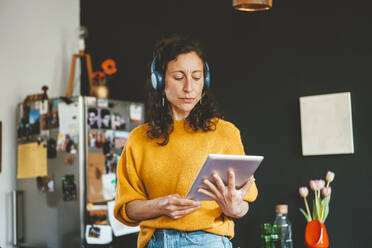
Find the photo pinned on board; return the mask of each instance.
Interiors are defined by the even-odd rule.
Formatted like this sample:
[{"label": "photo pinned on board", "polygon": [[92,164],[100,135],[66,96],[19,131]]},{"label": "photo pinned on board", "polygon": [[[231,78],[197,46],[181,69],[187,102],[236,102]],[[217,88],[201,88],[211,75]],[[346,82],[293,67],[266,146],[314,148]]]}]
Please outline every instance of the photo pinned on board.
[{"label": "photo pinned on board", "polygon": [[133,123],[140,124],[142,121],[142,115],[143,109],[142,105],[137,104],[133,103],[129,105],[129,111],[130,121]]},{"label": "photo pinned on board", "polygon": [[36,109],[31,109],[29,114],[29,118],[30,130],[31,135],[36,135],[40,133],[40,111]]},{"label": "photo pinned on board", "polygon": [[103,149],[103,153],[106,154],[110,153],[113,145],[114,135],[114,131],[112,130],[106,130],[104,134],[104,142],[102,147]]},{"label": "photo pinned on board", "polygon": [[92,148],[94,148],[96,146],[97,132],[95,131],[89,131],[88,134],[88,146]]},{"label": "photo pinned on board", "polygon": [[57,99],[51,102],[45,101],[42,103],[40,105],[41,122],[42,130],[47,130],[55,128],[58,128],[59,124],[58,111],[58,106],[59,100]]},{"label": "photo pinned on board", "polygon": [[77,152],[77,147],[73,140],[72,139],[69,135],[66,135],[65,144],[66,142],[66,152],[73,154],[76,154]]},{"label": "photo pinned on board", "polygon": [[106,162],[105,166],[106,170],[106,173],[115,173],[117,164],[120,158],[120,154],[118,157],[116,153],[109,153],[107,154],[106,155]]},{"label": "photo pinned on board", "polygon": [[99,120],[100,118],[100,128],[105,129],[111,129],[111,113],[109,109],[100,109]]},{"label": "photo pinned on board", "polygon": [[48,175],[43,177],[38,177],[36,178],[38,191],[41,193],[46,192],[46,193],[53,192],[54,192],[54,179],[52,175]]},{"label": "photo pinned on board", "polygon": [[113,114],[112,112],[111,119],[112,125],[112,129],[117,130],[125,130],[126,128],[126,122],[125,118],[124,118],[119,114],[121,113],[114,112]]},{"label": "photo pinned on board", "polygon": [[69,165],[72,166],[74,164],[75,160],[75,156],[73,155],[69,155],[65,157],[64,162]]},{"label": "photo pinned on board", "polygon": [[51,129],[60,127],[59,126],[58,111],[58,105],[60,101],[61,100],[57,99],[53,101],[49,104],[49,111],[46,118],[47,118],[47,129]]},{"label": "photo pinned on board", "polygon": [[69,201],[76,200],[77,196],[76,186],[75,179],[74,175],[66,175],[62,177],[62,187],[63,197],[64,201]]},{"label": "photo pinned on board", "polygon": [[111,143],[113,143],[114,137],[114,131],[112,130],[106,130],[105,133],[105,139]]},{"label": "photo pinned on board", "polygon": [[125,131],[115,131],[114,134],[114,145],[115,149],[119,149],[122,150],[129,136],[129,132]]},{"label": "photo pinned on board", "polygon": [[47,157],[50,158],[56,158],[57,156],[56,148],[57,148],[56,140],[52,138],[49,138],[47,142]]},{"label": "photo pinned on board", "polygon": [[95,147],[98,148],[102,148],[104,141],[104,133],[100,131],[101,132],[97,132],[97,135],[95,143]]},{"label": "photo pinned on board", "polygon": [[56,150],[58,151],[67,152],[72,154],[76,154],[77,152],[77,147],[70,135],[66,135],[62,133],[61,132],[58,136],[57,146]]},{"label": "photo pinned on board", "polygon": [[49,118],[48,120],[49,116],[48,114],[42,114],[41,116],[42,130],[48,130],[48,126],[49,124],[48,125]]},{"label": "photo pinned on board", "polygon": [[31,108],[29,104],[27,103],[23,103],[22,106],[19,107],[19,113],[21,122],[19,124],[17,132],[18,134],[18,138],[22,140],[29,140],[31,137],[30,126],[29,121],[30,117],[30,112]]},{"label": "photo pinned on board", "polygon": [[96,238],[100,238],[101,234],[101,230],[100,228],[95,226],[91,226],[89,229],[88,236],[91,237]]},{"label": "photo pinned on board", "polygon": [[40,110],[40,114],[43,115],[48,113],[48,107],[49,103],[48,105],[48,100],[42,100],[41,99],[39,108]]},{"label": "photo pinned on board", "polygon": [[87,119],[87,123],[89,128],[94,129],[98,129],[99,127],[99,116],[98,109],[91,107],[92,108],[88,108]]}]

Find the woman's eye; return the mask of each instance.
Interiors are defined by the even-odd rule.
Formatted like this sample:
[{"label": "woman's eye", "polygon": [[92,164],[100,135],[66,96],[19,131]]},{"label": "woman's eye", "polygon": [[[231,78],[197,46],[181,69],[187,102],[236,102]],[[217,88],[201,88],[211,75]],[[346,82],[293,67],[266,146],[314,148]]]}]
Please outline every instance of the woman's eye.
[{"label": "woman's eye", "polygon": [[175,80],[180,81],[184,80],[183,79],[183,77],[176,77]]},{"label": "woman's eye", "polygon": [[199,81],[201,78],[202,77],[194,77],[194,80]]}]

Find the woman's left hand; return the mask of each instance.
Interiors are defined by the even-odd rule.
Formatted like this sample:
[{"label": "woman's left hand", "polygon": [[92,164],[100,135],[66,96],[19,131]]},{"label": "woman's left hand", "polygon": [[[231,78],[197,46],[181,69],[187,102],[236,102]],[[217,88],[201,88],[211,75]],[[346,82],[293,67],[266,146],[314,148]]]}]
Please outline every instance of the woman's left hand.
[{"label": "woman's left hand", "polygon": [[237,218],[243,217],[248,211],[249,207],[248,202],[243,200],[247,192],[255,180],[252,176],[240,189],[236,189],[235,180],[235,173],[230,169],[227,174],[228,178],[227,187],[223,182],[221,178],[216,173],[212,173],[212,176],[215,182],[214,183],[207,179],[203,180],[204,184],[209,188],[204,187],[200,187],[198,190],[199,192],[204,194],[216,201],[221,208],[224,214],[230,217]]}]

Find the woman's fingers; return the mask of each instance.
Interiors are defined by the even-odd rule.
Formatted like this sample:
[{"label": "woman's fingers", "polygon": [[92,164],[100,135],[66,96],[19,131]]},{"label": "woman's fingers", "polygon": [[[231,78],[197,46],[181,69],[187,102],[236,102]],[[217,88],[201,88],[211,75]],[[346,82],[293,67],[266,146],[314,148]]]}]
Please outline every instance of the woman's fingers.
[{"label": "woman's fingers", "polygon": [[235,174],[233,170],[229,169],[227,173],[228,179],[228,191],[231,192],[235,190],[236,189],[235,186],[236,188],[235,179]]},{"label": "woman's fingers", "polygon": [[202,206],[201,205],[200,201],[195,201],[187,199],[175,197],[170,197],[168,205],[164,208],[166,208],[168,212],[168,216],[173,219],[177,219],[182,217],[185,215],[198,209]]},{"label": "woman's fingers", "polygon": [[169,214],[169,218],[170,217],[173,219],[178,219],[200,208],[198,207],[194,207],[192,208],[185,209],[179,210],[173,211],[173,212]]},{"label": "woman's fingers", "polygon": [[216,201],[217,201],[217,199],[216,195],[204,188],[199,188],[198,191],[199,192],[207,196]]},{"label": "woman's fingers", "polygon": [[221,198],[223,193],[223,190],[222,192],[217,188],[215,184],[213,184],[210,180],[206,179],[204,179],[203,182],[208,188],[208,190],[214,194],[217,198]]},{"label": "woman's fingers", "polygon": [[244,197],[248,191],[249,189],[252,185],[255,180],[252,176],[240,189],[240,190],[242,194],[243,199]]},{"label": "woman's fingers", "polygon": [[200,206],[200,202],[198,201],[187,199],[183,198],[178,195],[178,196],[171,195],[171,197],[169,199],[169,204],[171,205],[182,206],[191,207],[195,207]]},{"label": "woman's fingers", "polygon": [[170,205],[165,208],[170,212],[179,211],[185,210],[192,209],[196,208],[197,209],[201,207],[201,205],[197,206],[186,206],[174,205]]},{"label": "woman's fingers", "polygon": [[226,187],[223,181],[219,175],[217,173],[213,172],[212,175],[213,178],[219,191],[222,192],[224,192]]}]

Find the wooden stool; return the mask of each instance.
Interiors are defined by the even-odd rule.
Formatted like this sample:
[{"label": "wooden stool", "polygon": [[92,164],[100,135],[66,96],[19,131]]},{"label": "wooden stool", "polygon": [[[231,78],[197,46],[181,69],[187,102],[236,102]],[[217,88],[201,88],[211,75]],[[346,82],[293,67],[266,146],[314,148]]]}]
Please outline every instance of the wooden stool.
[{"label": "wooden stool", "polygon": [[92,91],[93,87],[93,83],[92,72],[93,72],[92,68],[91,57],[89,53],[85,53],[82,49],[81,51],[80,49],[79,54],[74,54],[72,58],[72,63],[70,69],[70,74],[68,86],[67,95],[66,95],[69,99],[72,95],[74,81],[74,77],[75,71],[76,61],[78,58],[85,57],[86,61],[86,65],[87,69],[89,82],[90,88],[90,92]]}]

